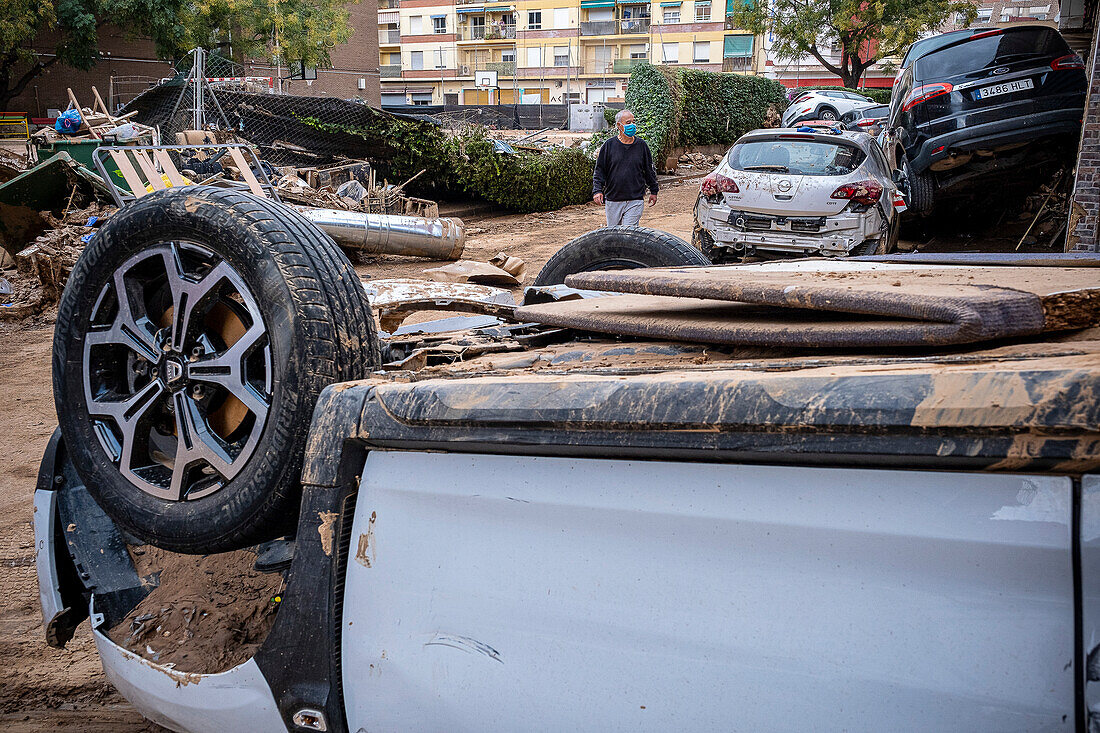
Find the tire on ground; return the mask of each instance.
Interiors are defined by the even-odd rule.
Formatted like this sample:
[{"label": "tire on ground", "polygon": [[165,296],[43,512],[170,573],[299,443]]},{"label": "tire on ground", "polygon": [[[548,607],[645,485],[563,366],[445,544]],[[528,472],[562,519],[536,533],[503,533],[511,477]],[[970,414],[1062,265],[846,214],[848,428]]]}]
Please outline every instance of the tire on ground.
[{"label": "tire on ground", "polygon": [[140,540],[181,553],[208,553],[240,548],[287,533],[294,528],[300,500],[300,468],[315,401],[326,384],[366,377],[380,362],[375,324],[361,282],[348,260],[329,237],[297,213],[273,201],[214,187],[189,187],[152,193],[120,210],[93,238],[72,270],[59,307],[53,351],[53,385],[59,421],[74,467],[99,504],[120,526]]},{"label": "tire on ground", "polygon": [[560,249],[550,258],[534,280],[536,286],[563,284],[568,276],[576,273],[603,270],[655,267],[709,265],[710,261],[697,249],[672,234],[644,227],[619,226],[594,230],[573,240]]}]

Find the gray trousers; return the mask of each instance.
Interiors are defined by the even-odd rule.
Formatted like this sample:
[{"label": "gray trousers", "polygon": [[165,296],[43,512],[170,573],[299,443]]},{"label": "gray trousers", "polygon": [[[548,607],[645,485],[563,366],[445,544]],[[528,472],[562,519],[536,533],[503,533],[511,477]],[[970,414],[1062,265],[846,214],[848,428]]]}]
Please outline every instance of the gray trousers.
[{"label": "gray trousers", "polygon": [[607,226],[637,226],[640,222],[644,207],[644,200],[614,201],[605,200],[605,210]]}]

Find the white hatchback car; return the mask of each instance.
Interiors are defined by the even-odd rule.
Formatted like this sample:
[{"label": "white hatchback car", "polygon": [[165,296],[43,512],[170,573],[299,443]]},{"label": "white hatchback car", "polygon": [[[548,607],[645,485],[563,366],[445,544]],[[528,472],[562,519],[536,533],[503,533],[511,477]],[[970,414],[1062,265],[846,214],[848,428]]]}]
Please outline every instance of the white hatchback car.
[{"label": "white hatchback car", "polygon": [[693,244],[713,261],[749,254],[776,254],[840,256],[889,253],[897,247],[899,214],[906,208],[898,183],[876,141],[866,133],[779,128],[755,130],[741,137],[711,174],[703,180],[696,204]]},{"label": "white hatchback car", "polygon": [[800,121],[820,119],[829,121],[838,120],[846,113],[879,104],[872,99],[854,92],[834,90],[815,90],[805,92],[795,97],[784,113],[781,122],[784,127],[789,127]]}]

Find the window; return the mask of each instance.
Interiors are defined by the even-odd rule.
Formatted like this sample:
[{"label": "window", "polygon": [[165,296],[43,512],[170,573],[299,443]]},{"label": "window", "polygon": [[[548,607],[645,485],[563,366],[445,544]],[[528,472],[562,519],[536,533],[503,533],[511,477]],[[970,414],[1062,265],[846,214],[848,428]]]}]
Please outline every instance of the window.
[{"label": "window", "polygon": [[566,29],[570,27],[569,18],[569,8],[557,8],[553,10],[554,18],[554,27],[557,29]]},{"label": "window", "polygon": [[433,26],[433,34],[443,34],[447,32],[446,21],[446,16],[436,16],[432,18]]},{"label": "window", "polygon": [[665,8],[663,12],[663,22],[666,24],[678,24],[680,21],[680,9],[678,8]]},{"label": "window", "polygon": [[410,35],[423,35],[423,16],[411,16],[409,19],[409,29]]},{"label": "window", "polygon": [[648,49],[646,44],[634,44],[630,46],[630,59],[648,59]]},{"label": "window", "polygon": [[565,67],[569,66],[569,46],[556,46],[553,48],[554,56],[554,67]]},{"label": "window", "polygon": [[516,59],[515,54],[515,49],[503,50],[501,59],[503,63],[515,63]]},{"label": "window", "polygon": [[710,42],[693,42],[693,60],[697,63],[708,63],[710,60]]},{"label": "window", "polygon": [[542,11],[528,11],[528,21],[527,25],[529,30],[537,30],[542,28]]},{"label": "window", "polygon": [[446,68],[446,51],[442,48],[437,50],[433,51],[433,55],[434,65],[436,69],[441,69]]},{"label": "window", "polygon": [[412,70],[424,70],[424,51],[414,51],[410,53],[410,64]]},{"label": "window", "polygon": [[1032,6],[1029,11],[1030,17],[1039,20],[1046,20],[1049,9],[1049,5],[1047,6]]},{"label": "window", "polygon": [[678,50],[679,44],[676,42],[661,43],[662,53],[662,61],[665,63],[678,63],[679,49]]},{"label": "window", "polygon": [[710,3],[702,3],[697,1],[695,4],[695,20],[698,22],[703,22],[710,21],[711,17],[711,7]]},{"label": "window", "polygon": [[433,101],[432,95],[429,91],[428,93],[412,93],[411,96],[413,105],[424,106],[431,105]]},{"label": "window", "polygon": [[729,165],[735,170],[749,170],[755,167],[768,167],[799,175],[834,176],[847,175],[860,166],[866,158],[866,154],[856,146],[843,142],[769,140],[765,139],[736,144],[731,150],[728,157]]},{"label": "window", "polygon": [[991,20],[992,12],[992,8],[979,8],[977,14],[976,21],[980,23],[987,23]]},{"label": "window", "polygon": [[542,49],[539,47],[529,47],[526,49],[527,53],[527,67],[537,68],[542,66]]}]

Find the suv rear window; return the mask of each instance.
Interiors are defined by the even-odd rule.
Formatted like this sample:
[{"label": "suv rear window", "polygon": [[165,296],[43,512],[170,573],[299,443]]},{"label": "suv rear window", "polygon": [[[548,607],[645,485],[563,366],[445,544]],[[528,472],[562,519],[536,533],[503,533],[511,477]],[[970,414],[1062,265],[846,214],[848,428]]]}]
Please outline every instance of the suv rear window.
[{"label": "suv rear window", "polygon": [[849,174],[861,165],[867,156],[856,146],[840,142],[809,140],[776,139],[772,140],[758,140],[735,144],[729,155],[729,165],[736,170],[763,172],[785,172],[793,174],[828,176],[836,176]]},{"label": "suv rear window", "polygon": [[941,79],[1030,57],[1048,57],[1065,55],[1070,52],[1066,43],[1057,31],[1049,28],[1037,27],[1009,31],[968,40],[927,54],[914,62],[914,76],[923,81]]}]

